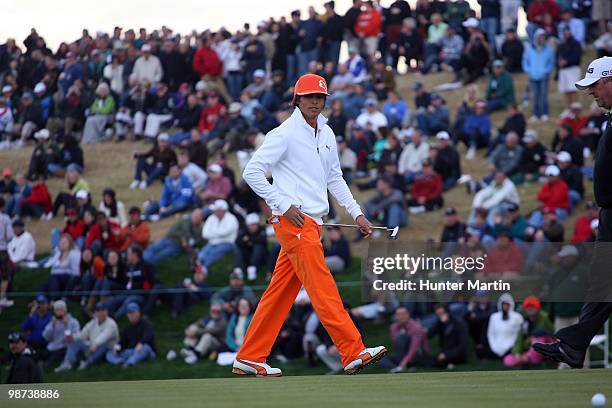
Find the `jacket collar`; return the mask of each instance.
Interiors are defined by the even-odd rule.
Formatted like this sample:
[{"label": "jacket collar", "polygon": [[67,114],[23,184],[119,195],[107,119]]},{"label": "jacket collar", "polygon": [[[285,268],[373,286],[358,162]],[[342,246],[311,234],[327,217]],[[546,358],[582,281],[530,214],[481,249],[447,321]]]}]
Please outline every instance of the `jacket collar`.
[{"label": "jacket collar", "polygon": [[[296,107],[291,115],[291,119],[301,126],[307,128],[308,130],[312,130],[312,128],[305,120],[299,108]],[[327,123],[328,119],[321,114],[319,114],[317,120],[317,131],[320,131]]]}]

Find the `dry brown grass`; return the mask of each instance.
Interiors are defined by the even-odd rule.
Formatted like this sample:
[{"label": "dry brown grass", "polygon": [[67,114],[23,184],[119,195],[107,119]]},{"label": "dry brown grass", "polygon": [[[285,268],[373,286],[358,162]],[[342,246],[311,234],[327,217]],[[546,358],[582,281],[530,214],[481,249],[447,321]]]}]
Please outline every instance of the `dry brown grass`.
[{"label": "dry brown grass", "polygon": [[[101,199],[101,193],[104,188],[110,187],[116,190],[118,197],[128,207],[132,205],[141,205],[145,200],[160,197],[161,183],[156,183],[147,190],[129,190],[128,186],[133,178],[135,162],[131,157],[134,150],[143,151],[149,147],[143,142],[125,142],[118,144],[110,142],[104,144],[84,146],[86,169],[84,177],[91,184],[93,200],[96,206]],[[417,240],[428,238],[439,238],[444,220],[441,210],[410,217],[410,225],[401,232],[404,239]],[[554,134],[556,118],[562,110],[563,101],[562,96],[556,90],[556,82],[551,81],[549,98],[551,118],[547,123],[539,123],[532,127],[537,130],[542,141],[549,147]],[[420,77],[410,74],[398,78],[398,90],[413,109],[413,96],[410,86],[417,79],[425,84],[426,89],[431,89],[436,85],[451,81],[451,75],[447,73],[439,73]],[[50,221],[31,220],[28,224],[28,229],[34,234],[39,252],[48,252],[51,228],[63,226],[62,216]],[[11,167],[17,170],[26,171],[32,148],[28,148],[9,151],[0,151],[0,167]],[[462,217],[467,217],[471,205],[472,197],[460,186],[445,194],[445,206],[455,206]],[[531,210],[539,205],[535,197],[540,185],[523,185],[518,187],[522,200],[521,204],[523,211]],[[462,160],[462,172],[481,177],[487,173],[487,163],[481,151],[476,160],[470,161]],[[447,102],[451,114],[455,113],[462,101],[465,88],[441,93]],[[170,218],[152,225],[153,240],[162,237],[175,218]],[[513,77],[517,99],[520,100],[527,81],[526,75],[518,74]],[[66,187],[65,180],[55,178],[48,181],[49,188],[53,196]],[[491,116],[495,128],[501,126],[505,112],[497,112]],[[572,233],[574,219],[580,212],[580,207],[567,222],[566,238]],[[361,192],[354,190],[357,201],[362,202],[371,196],[373,192]],[[589,106],[591,101],[588,95],[581,94],[580,99],[584,106]],[[480,79],[477,84],[482,94],[486,88],[486,79]],[[592,187],[589,181],[586,186],[587,197],[592,198]],[[348,215],[342,209],[339,212],[343,221],[350,222]],[[237,170],[236,161],[229,158],[229,165]],[[532,114],[529,107],[524,113],[527,118]],[[590,58],[588,53],[583,60],[587,64]],[[460,149],[461,154],[466,153],[463,145]]]}]

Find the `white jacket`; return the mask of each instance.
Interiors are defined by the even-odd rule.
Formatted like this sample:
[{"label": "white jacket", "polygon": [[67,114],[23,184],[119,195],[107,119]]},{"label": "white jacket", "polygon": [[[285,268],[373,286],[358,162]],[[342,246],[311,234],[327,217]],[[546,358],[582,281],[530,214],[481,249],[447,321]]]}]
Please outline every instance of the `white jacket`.
[{"label": "white jacket", "polygon": [[35,254],[35,242],[32,235],[28,231],[24,231],[20,236],[14,235],[13,239],[8,243],[8,253],[11,261],[15,264],[26,261],[33,261]]},{"label": "white jacket", "polygon": [[377,131],[381,127],[388,127],[388,121],[386,117],[382,112],[378,111],[371,113],[365,110],[356,118],[356,123],[364,129],[368,128],[368,124],[371,124],[373,131]]},{"label": "white jacket", "polygon": [[183,168],[182,172],[187,176],[193,187],[195,191],[201,191],[205,186],[208,178],[207,174],[204,170],[194,163],[190,162]]},{"label": "white jacket", "polygon": [[106,346],[111,350],[115,344],[119,342],[119,331],[116,322],[111,317],[107,317],[101,325],[95,317],[87,323],[83,328],[74,338],[78,340],[82,340],[87,346],[95,345],[97,347]]},{"label": "white jacket", "polygon": [[[508,293],[503,293],[498,300],[498,311],[494,313],[490,316],[487,331],[487,339],[490,347],[493,352],[500,357],[504,356],[514,345],[524,319],[521,314],[514,311],[515,304],[512,296]],[[506,320],[503,319],[502,304],[504,302],[510,305],[508,315]]]},{"label": "white jacket", "polygon": [[[342,176],[334,133],[327,124],[327,119],[319,114],[316,138],[313,128],[307,124],[300,110],[296,108],[293,113],[286,121],[266,135],[263,145],[256,151],[243,172],[243,178],[256,193],[264,199],[274,215],[282,215],[293,205],[312,218],[318,223],[322,225],[322,217],[328,213],[329,209],[327,190],[335,197],[339,204],[345,208],[354,219],[363,214]],[[273,184],[269,183],[266,177],[268,170],[272,170]]]},{"label": "white jacket", "polygon": [[398,163],[398,173],[400,174],[420,172],[422,169],[422,163],[424,160],[429,158],[429,145],[425,142],[422,141],[417,148],[414,143],[410,143],[405,146],[400,155]]},{"label": "white jacket", "polygon": [[518,204],[520,203],[519,195],[514,184],[511,180],[506,178],[501,186],[497,186],[492,181],[488,186],[481,190],[475,195],[472,206],[474,208],[484,208],[489,210],[499,205],[503,202],[510,202]]},{"label": "white jacket", "polygon": [[144,78],[154,84],[162,80],[163,74],[163,69],[159,58],[154,55],[150,55],[148,59],[143,56],[139,57],[135,62],[134,67],[132,72],[136,75],[136,78],[141,82]]},{"label": "white jacket", "polygon": [[225,214],[220,220],[215,214],[209,216],[204,223],[202,231],[202,237],[207,240],[209,244],[229,243],[233,244],[236,240],[238,234],[239,226],[238,220],[233,214],[228,211]]}]

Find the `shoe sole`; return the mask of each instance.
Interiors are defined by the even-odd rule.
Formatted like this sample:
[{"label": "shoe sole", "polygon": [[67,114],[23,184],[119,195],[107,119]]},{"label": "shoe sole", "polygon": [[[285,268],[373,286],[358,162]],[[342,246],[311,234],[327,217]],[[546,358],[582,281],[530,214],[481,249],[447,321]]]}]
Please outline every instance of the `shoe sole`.
[{"label": "shoe sole", "polygon": [[560,348],[561,355],[557,354],[551,354],[546,351],[547,350],[541,349],[537,344],[533,346],[535,351],[549,359],[560,363],[564,363],[575,369],[579,369],[583,368],[583,364],[576,364],[562,357],[566,356],[565,352]]},{"label": "shoe sole", "polygon": [[360,366],[353,369],[348,370],[344,370],[347,375],[353,375],[357,374],[362,370],[368,366],[378,361],[388,354],[388,350],[385,348],[379,353],[375,356],[374,356],[368,361]]},{"label": "shoe sole", "polygon": [[239,368],[234,367],[232,370],[232,374],[234,374],[240,376],[245,376],[266,377],[281,377],[283,373],[277,374],[268,374],[264,375],[260,374],[249,373]]}]

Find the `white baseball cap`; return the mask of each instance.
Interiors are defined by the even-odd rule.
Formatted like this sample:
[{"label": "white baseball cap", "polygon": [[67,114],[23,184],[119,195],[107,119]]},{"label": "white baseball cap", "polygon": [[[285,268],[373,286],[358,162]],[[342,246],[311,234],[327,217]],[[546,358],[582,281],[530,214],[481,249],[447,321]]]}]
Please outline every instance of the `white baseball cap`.
[{"label": "white baseball cap", "polygon": [[160,141],[167,141],[169,140],[169,136],[168,134],[164,132],[165,133],[161,133],[157,136],[157,140]]},{"label": "white baseball cap", "polygon": [[85,190],[78,190],[76,194],[76,198],[79,199],[88,199],[89,193]]},{"label": "white baseball cap", "polygon": [[209,166],[209,170],[214,173],[222,173],[223,169],[222,168],[219,164],[215,163]]},{"label": "white baseball cap", "polygon": [[50,135],[50,134],[49,130],[45,129],[41,129],[34,134],[34,138],[37,139],[49,139]]},{"label": "white baseball cap", "polygon": [[210,207],[210,208],[212,211],[221,210],[228,210],[229,207],[227,202],[226,201],[222,199],[217,199]]},{"label": "white baseball cap", "polygon": [[258,78],[258,77],[261,78],[265,77],[266,74],[264,70],[262,69],[256,69],[253,73],[253,77]]},{"label": "white baseball cap", "polygon": [[436,134],[436,138],[439,140],[450,140],[450,136],[448,132],[444,131],[441,131]]},{"label": "white baseball cap", "polygon": [[203,91],[207,89],[207,83],[201,80],[196,83],[195,88],[196,91]]},{"label": "white baseball cap", "polygon": [[572,256],[578,256],[579,254],[578,249],[573,245],[564,245],[561,249],[557,254],[557,256],[561,257]]},{"label": "white baseball cap", "polygon": [[479,20],[474,17],[470,17],[462,23],[462,26],[467,28],[469,27],[474,28],[479,27]]},{"label": "white baseball cap", "polygon": [[143,44],[141,48],[141,51],[144,52],[150,52],[151,50],[151,46],[148,44]]},{"label": "white baseball cap", "polygon": [[2,88],[2,93],[7,93],[12,91],[13,89],[11,85],[4,85]]},{"label": "white baseball cap", "polygon": [[545,175],[548,176],[558,176],[560,175],[560,171],[558,167],[555,165],[548,165],[545,171]]},{"label": "white baseball cap", "polygon": [[591,221],[590,226],[591,230],[594,230],[598,228],[599,224],[599,220],[596,218]]},{"label": "white baseball cap", "polygon": [[575,87],[580,90],[584,90],[587,89],[594,84],[601,78],[612,77],[612,57],[602,57],[592,61],[587,68],[584,78],[579,81],[575,82]]},{"label": "white baseball cap", "polygon": [[247,215],[245,219],[245,223],[248,225],[253,224],[259,224],[260,220],[260,218],[258,214],[254,213],[251,213]]},{"label": "white baseball cap", "polygon": [[525,133],[522,140],[523,140],[524,143],[528,143],[532,141],[537,140],[538,136],[537,132],[535,130],[529,129],[525,132]]},{"label": "white baseball cap", "polygon": [[38,93],[46,91],[46,86],[44,83],[40,82],[36,84],[34,88],[34,93]]},{"label": "white baseball cap", "polygon": [[571,155],[566,151],[560,151],[557,155],[556,157],[557,161],[566,163],[572,161]]}]

